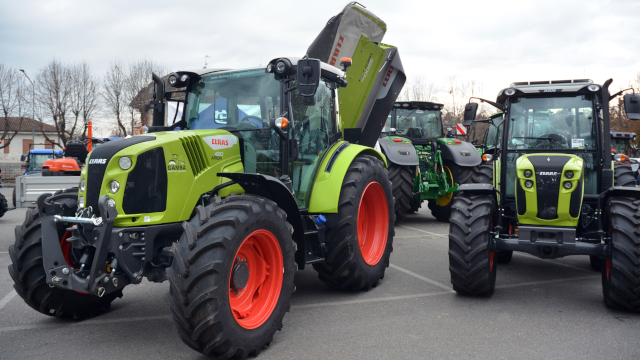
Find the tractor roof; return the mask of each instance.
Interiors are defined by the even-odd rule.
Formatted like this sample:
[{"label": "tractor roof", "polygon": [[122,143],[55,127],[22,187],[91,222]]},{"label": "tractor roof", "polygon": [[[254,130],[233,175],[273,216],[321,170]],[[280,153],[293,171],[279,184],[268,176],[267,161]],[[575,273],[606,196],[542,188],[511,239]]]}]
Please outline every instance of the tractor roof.
[{"label": "tractor roof", "polygon": [[443,108],[443,104],[436,103],[423,101],[398,101],[394,105],[395,108],[415,109],[432,110],[439,110]]},{"label": "tractor roof", "polygon": [[636,133],[630,132],[611,132],[611,135],[612,139],[626,139],[635,140],[636,137]]},{"label": "tractor roof", "polygon": [[[54,150],[50,149],[33,149],[35,150],[31,150],[27,153],[36,154],[52,154]],[[55,154],[61,154],[64,152],[60,150],[55,150]]]},{"label": "tractor roof", "polygon": [[548,92],[550,93],[567,92],[577,92],[589,85],[594,84],[593,80],[587,79],[576,79],[572,80],[558,80],[540,81],[518,82],[512,83],[510,87],[500,90],[497,97],[497,103],[505,103],[507,97],[504,93],[504,91],[510,88],[516,89],[518,92],[526,94],[536,94]]}]

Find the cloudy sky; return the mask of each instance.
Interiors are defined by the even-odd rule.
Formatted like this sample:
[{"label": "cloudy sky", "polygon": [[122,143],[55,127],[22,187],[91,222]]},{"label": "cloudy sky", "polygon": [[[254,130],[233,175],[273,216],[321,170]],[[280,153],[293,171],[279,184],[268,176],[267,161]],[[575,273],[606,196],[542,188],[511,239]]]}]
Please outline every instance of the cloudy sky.
[{"label": "cloudy sky", "polygon": [[[282,56],[301,56],[329,18],[339,12],[348,1],[343,0],[303,1],[284,0],[272,1],[245,0],[171,1],[65,1],[61,0],[21,1],[0,0],[0,60],[9,65],[26,69],[30,75],[54,58],[67,62],[87,61],[97,73],[102,74],[113,60],[130,61],[145,58],[160,62],[172,70],[201,68],[207,54],[209,67],[243,68],[266,64],[272,58]],[[494,98],[497,91],[515,81],[580,78],[588,77],[600,83],[612,76],[616,89],[640,73],[640,0],[596,0],[444,1],[362,0],[365,6],[383,19],[389,28],[383,42],[398,46],[408,78],[421,77],[442,86],[452,75],[461,80],[474,79],[484,84],[484,96]]]}]

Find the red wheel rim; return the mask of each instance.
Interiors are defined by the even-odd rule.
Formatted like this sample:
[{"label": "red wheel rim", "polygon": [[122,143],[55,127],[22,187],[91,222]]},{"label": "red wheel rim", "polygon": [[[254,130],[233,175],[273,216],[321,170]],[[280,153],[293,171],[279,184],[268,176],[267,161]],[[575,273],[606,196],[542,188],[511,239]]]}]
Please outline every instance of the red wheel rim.
[{"label": "red wheel rim", "polygon": [[362,256],[366,264],[373,266],[379,262],[385,250],[387,241],[389,221],[389,215],[386,195],[381,185],[376,182],[371,182],[366,186],[361,199],[358,210],[357,232],[359,248]]},{"label": "red wheel rim", "polygon": [[494,252],[490,252],[489,262],[490,264],[490,271],[494,270],[493,269],[494,263]]},{"label": "red wheel rim", "polygon": [[[231,268],[229,280],[229,302],[232,313],[239,325],[247,329],[254,329],[265,323],[272,313],[278,301],[282,286],[284,268],[281,248],[277,239],[272,233],[266,230],[257,230],[249,235],[241,244],[236,254]],[[233,270],[238,263],[244,263],[248,269],[248,279],[245,286],[240,289],[235,288],[232,280]]]},{"label": "red wheel rim", "polygon": [[70,236],[71,238],[71,231],[66,231],[61,240],[61,249],[64,257],[68,265],[75,269],[77,269],[72,263],[70,259],[70,254],[72,246],[72,244],[71,243],[66,241]]}]

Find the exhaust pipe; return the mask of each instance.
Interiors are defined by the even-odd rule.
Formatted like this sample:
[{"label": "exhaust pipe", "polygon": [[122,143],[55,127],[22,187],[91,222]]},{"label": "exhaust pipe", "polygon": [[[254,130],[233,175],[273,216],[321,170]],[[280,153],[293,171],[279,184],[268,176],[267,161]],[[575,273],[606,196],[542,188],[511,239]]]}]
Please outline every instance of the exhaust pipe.
[{"label": "exhaust pipe", "polygon": [[154,82],[155,92],[154,90],[153,96],[154,100],[151,102],[153,110],[152,126],[165,126],[165,108],[164,104],[165,88],[164,79],[152,72],[152,78]]}]

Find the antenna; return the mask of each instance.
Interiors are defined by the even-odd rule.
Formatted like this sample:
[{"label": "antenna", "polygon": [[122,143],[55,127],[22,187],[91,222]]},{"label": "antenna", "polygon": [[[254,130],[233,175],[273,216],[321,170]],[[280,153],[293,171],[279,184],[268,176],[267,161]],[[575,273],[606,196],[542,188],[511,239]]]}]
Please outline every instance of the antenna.
[{"label": "antenna", "polygon": [[203,68],[204,69],[206,69],[208,64],[207,63],[207,58],[211,57],[209,55],[205,55],[205,64]]}]

